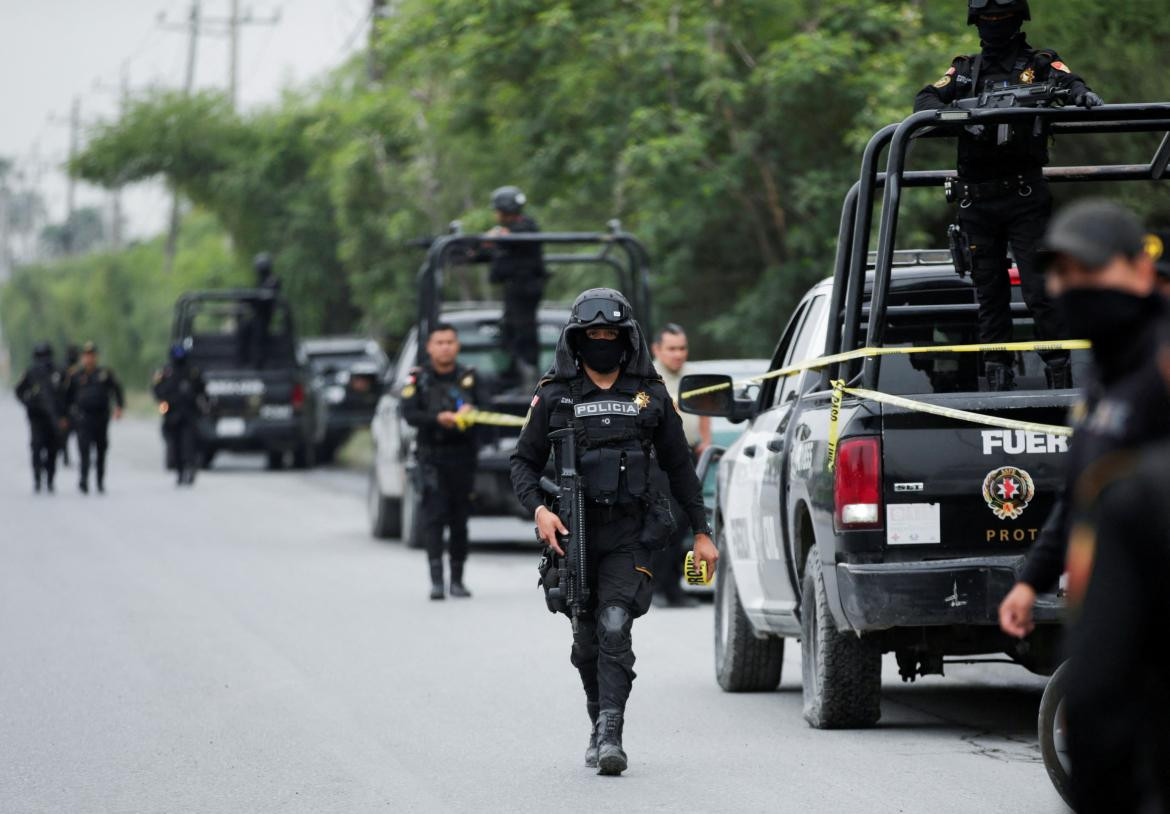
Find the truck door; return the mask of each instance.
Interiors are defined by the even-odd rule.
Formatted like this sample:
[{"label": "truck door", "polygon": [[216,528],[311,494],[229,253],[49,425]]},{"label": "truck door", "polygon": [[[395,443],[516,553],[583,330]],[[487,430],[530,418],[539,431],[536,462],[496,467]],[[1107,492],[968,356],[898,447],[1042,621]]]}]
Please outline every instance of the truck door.
[{"label": "truck door", "polygon": [[[757,418],[756,456],[760,461],[759,476],[754,485],[755,521],[758,525],[756,536],[760,543],[760,576],[764,597],[764,611],[772,620],[772,627],[790,628],[790,632],[797,633],[796,607],[798,600],[791,577],[789,546],[786,533],[787,511],[785,498],[790,422],[793,407],[801,388],[812,373],[800,373],[769,381],[761,397],[767,399],[765,411]],[[793,334],[774,370],[804,361],[823,350],[826,295],[819,294],[807,300]],[[817,336],[822,337],[819,345],[813,340]]]}]

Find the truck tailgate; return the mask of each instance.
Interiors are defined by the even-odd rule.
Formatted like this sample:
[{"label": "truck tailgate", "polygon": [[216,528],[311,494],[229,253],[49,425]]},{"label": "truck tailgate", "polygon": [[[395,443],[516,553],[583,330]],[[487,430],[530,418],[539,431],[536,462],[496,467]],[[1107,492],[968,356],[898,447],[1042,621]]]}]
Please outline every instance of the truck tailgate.
[{"label": "truck tailgate", "polygon": [[[1068,437],[1027,429],[1004,429],[883,406],[883,467],[886,539],[888,549],[909,547],[917,558],[934,549],[939,557],[1023,551],[1036,539],[1063,483]],[[919,397],[934,404],[1025,422],[1064,426],[1077,394],[1072,391],[1034,393],[954,394]]]}]

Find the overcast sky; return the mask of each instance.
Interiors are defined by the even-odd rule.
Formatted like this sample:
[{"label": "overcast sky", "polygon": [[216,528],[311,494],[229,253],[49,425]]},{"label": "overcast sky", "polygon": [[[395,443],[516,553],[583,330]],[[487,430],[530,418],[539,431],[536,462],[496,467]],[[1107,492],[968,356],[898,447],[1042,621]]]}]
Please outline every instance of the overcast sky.
[{"label": "overcast sky", "polygon": [[[182,24],[189,14],[191,0],[0,0],[0,98],[4,107],[0,127],[0,155],[16,159],[27,183],[38,185],[50,206],[51,220],[60,221],[65,213],[65,179],[60,167],[68,153],[69,129],[66,123],[73,96],[79,96],[83,123],[112,117],[117,108],[120,71],[125,63],[132,91],[154,85],[181,87],[185,68],[187,38],[183,32],[159,29],[159,14],[170,24]],[[280,22],[273,26],[251,25],[242,28],[240,52],[240,103],[245,108],[276,100],[282,87],[304,81],[337,64],[363,45],[370,0],[240,0],[240,8],[258,18],[280,13]],[[162,230],[166,215],[163,193],[155,184],[132,188],[125,197],[129,234],[142,237]],[[227,88],[228,51],[226,38],[204,35],[198,42],[196,85],[205,88]],[[78,205],[108,206],[108,196],[102,190],[83,186],[77,192]],[[200,0],[203,17],[226,18],[230,0]]]}]

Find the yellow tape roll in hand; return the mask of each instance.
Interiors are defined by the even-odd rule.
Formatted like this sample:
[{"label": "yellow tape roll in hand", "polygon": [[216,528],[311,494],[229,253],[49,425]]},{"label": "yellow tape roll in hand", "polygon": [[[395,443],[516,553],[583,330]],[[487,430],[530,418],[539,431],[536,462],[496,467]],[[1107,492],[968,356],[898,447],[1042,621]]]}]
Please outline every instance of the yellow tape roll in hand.
[{"label": "yellow tape roll in hand", "polygon": [[525,421],[524,417],[509,414],[477,410],[472,410],[456,414],[456,425],[462,432],[473,426],[523,427]]},{"label": "yellow tape roll in hand", "polygon": [[694,552],[690,551],[686,555],[684,566],[684,576],[687,584],[695,586],[706,586],[711,584],[711,577],[708,573],[707,563],[704,561],[699,561],[697,569],[694,558]]}]

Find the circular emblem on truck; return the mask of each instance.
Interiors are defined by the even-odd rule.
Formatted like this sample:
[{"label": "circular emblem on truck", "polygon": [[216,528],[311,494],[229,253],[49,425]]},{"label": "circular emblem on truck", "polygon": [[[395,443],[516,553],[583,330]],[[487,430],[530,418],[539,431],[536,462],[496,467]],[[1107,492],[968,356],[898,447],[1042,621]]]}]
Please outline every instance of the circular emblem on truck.
[{"label": "circular emblem on truck", "polygon": [[983,497],[994,514],[1000,519],[1017,519],[1024,511],[1035,496],[1034,482],[1027,472],[1016,467],[1006,466],[991,471],[984,479],[982,490]]}]

